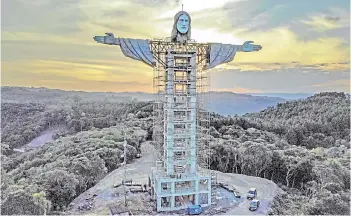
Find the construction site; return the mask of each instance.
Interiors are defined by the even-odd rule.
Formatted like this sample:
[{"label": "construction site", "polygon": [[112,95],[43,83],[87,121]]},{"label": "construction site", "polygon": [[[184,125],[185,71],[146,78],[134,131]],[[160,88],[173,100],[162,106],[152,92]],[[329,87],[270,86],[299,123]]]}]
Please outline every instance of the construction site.
[{"label": "construction site", "polygon": [[[180,210],[162,211],[157,211],[156,201],[153,194],[151,193],[152,187],[149,176],[153,169],[155,149],[152,143],[147,142],[142,145],[142,157],[138,159],[134,162],[111,172],[97,184],[76,198],[71,204],[67,213],[71,215],[153,215],[188,214],[187,208],[193,205],[184,201],[186,200],[180,200],[180,204],[186,208]],[[269,207],[269,203],[280,190],[278,186],[271,181],[266,179],[242,175],[241,174],[223,173],[217,171],[213,171],[213,175],[217,177],[217,184],[212,185],[216,203],[204,208],[204,210],[201,215],[223,215],[240,215],[267,214]],[[261,207],[255,213],[248,210],[248,201],[245,195],[251,186],[258,189],[261,202]],[[122,182],[126,182],[125,186]]]}]

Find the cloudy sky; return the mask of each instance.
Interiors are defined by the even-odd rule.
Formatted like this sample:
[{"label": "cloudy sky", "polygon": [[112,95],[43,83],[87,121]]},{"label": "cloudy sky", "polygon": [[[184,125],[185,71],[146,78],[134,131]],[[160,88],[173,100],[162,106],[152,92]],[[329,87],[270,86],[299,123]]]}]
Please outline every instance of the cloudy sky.
[{"label": "cloudy sky", "polygon": [[211,78],[211,89],[244,93],[252,92],[277,93],[336,91],[350,92],[350,0],[200,0],[168,0],[13,0],[1,0],[2,71],[1,76],[2,85],[11,86],[40,86],[70,90],[99,91],[141,91],[152,92],[152,69],[142,63],[125,57],[117,46],[109,46],[96,43],[92,38],[96,35],[102,35],[106,32],[111,32],[120,37],[147,39],[169,37],[175,13],[179,11],[182,3],[192,19],[192,38],[200,42],[215,42],[235,44],[241,44],[245,41],[252,40],[264,47],[259,53],[238,53],[232,62],[209,71]]}]

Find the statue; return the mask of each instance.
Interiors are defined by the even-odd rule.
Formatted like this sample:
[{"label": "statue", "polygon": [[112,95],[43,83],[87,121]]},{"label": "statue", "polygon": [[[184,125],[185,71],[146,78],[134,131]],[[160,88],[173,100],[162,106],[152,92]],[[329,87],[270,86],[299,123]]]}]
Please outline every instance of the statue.
[{"label": "statue", "polygon": [[[152,43],[152,40],[139,39],[121,38],[116,38],[113,33],[106,33],[105,32],[106,36],[95,36],[94,40],[99,43],[111,45],[119,45],[124,55],[133,59],[141,61],[152,67],[156,64],[157,59],[155,59],[152,51],[150,47],[150,43]],[[254,45],[252,41],[247,41],[242,45],[236,45],[216,43],[211,43],[207,44],[207,54],[209,57],[208,61],[204,69],[209,69],[224,63],[227,63],[233,60],[236,52],[249,52],[258,51],[262,49],[262,45]],[[174,18],[174,22],[172,31],[171,36],[171,42],[175,44],[187,45],[191,40],[191,20],[190,16],[187,12],[183,11],[179,11]]]},{"label": "statue", "polygon": [[[191,39],[191,17],[186,11],[180,11],[175,15],[171,37],[160,40],[150,40],[123,38],[116,37],[111,33],[106,33],[106,36],[95,36],[94,40],[99,43],[120,46],[124,55],[133,59],[141,61],[154,68],[154,84],[156,96],[153,111],[153,140],[156,148],[155,163],[152,173],[152,195],[156,202],[157,211],[179,210],[179,208],[186,208],[186,205],[178,206],[177,201],[179,197],[188,196],[190,190],[194,205],[199,205],[201,200],[207,200],[201,203],[202,207],[210,206],[216,198],[215,193],[211,193],[212,187],[210,183],[213,176],[201,174],[199,167],[205,168],[209,164],[203,155],[208,154],[209,147],[204,146],[209,143],[200,141],[198,134],[210,125],[207,119],[207,112],[202,106],[202,93],[206,92],[206,75],[205,70],[232,61],[237,51],[247,52],[258,51],[263,47],[259,45],[254,45],[252,41],[248,41],[241,45],[236,45],[216,43],[197,43]],[[187,190],[177,191],[177,197],[173,194],[178,187],[185,187]],[[200,189],[199,185],[203,184],[205,179],[205,189]],[[184,183],[193,182],[189,185],[184,186]],[[170,191],[164,189],[165,184]]]}]

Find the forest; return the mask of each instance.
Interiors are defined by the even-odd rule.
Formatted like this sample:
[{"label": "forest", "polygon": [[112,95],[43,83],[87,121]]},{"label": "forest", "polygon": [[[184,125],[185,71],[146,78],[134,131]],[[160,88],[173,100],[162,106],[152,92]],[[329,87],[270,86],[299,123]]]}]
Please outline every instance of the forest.
[{"label": "forest", "polygon": [[[37,102],[34,94],[31,100],[2,101],[1,126],[2,131],[1,156],[1,212],[8,215],[17,214],[35,215],[44,214],[58,214],[65,211],[72,200],[95,184],[110,172],[119,167],[122,161],[124,134],[128,145],[127,163],[132,163],[140,152],[140,147],[146,141],[152,140],[152,102],[109,100],[86,100],[69,94],[64,101],[60,100],[50,103]],[[207,156],[210,160],[212,169],[224,172],[237,173],[269,179],[277,184],[284,192],[276,197],[271,205],[270,215],[306,214],[315,215],[350,215],[350,96],[343,93],[326,92],[313,95],[305,99],[284,102],[255,113],[251,113],[241,116],[222,116],[215,113],[211,113],[211,126],[203,139],[210,145],[211,153]],[[53,140],[38,148],[22,153],[14,151],[49,129],[54,129]]]}]

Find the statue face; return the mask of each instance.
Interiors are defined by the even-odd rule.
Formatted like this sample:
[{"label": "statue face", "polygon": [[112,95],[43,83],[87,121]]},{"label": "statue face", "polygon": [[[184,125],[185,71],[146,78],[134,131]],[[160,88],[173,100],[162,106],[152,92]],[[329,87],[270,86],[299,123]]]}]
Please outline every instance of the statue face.
[{"label": "statue face", "polygon": [[189,28],[189,17],[185,14],[184,14],[180,16],[177,22],[177,29],[180,33],[184,34],[188,32]]}]

